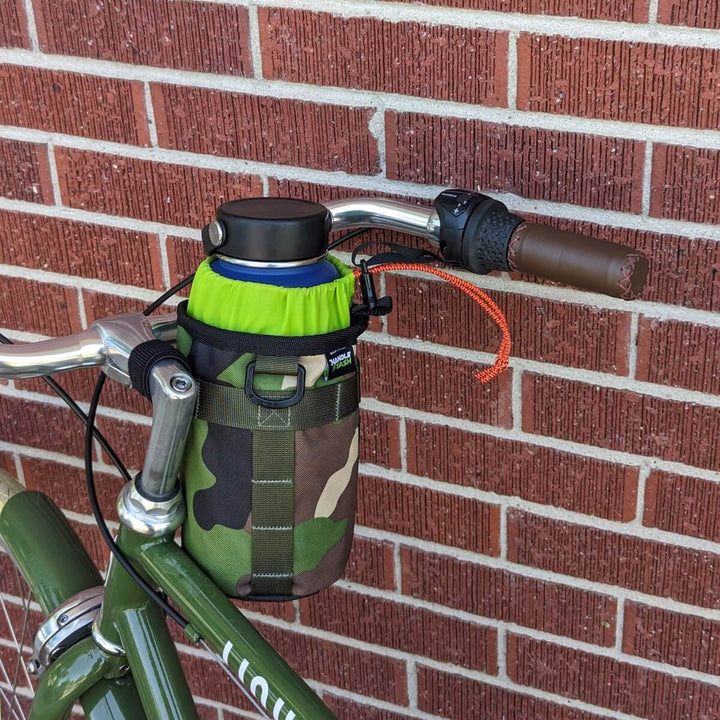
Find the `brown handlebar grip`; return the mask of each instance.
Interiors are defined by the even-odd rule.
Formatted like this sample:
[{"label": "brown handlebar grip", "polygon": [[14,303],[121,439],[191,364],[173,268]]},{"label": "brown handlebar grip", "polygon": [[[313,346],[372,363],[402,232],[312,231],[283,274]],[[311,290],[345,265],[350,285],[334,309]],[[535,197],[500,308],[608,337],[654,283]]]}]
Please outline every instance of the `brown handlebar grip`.
[{"label": "brown handlebar grip", "polygon": [[532,223],[523,223],[516,228],[508,246],[508,263],[511,269],[627,300],[637,297],[644,286],[648,270],[648,263],[644,254],[632,248],[602,240],[579,235]]}]

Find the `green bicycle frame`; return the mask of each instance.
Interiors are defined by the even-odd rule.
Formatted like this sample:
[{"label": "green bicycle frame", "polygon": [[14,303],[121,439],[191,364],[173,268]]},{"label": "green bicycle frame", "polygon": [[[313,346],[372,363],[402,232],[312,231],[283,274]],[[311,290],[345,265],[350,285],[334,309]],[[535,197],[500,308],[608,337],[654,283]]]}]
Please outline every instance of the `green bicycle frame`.
[{"label": "green bicycle frame", "polygon": [[[109,563],[102,609],[96,621],[96,640],[86,637],[60,656],[40,678],[30,716],[34,720],[63,720],[79,698],[89,720],[158,720],[199,718],[181,664],[162,612],[144,593],[117,562]],[[172,536],[147,538],[121,525],[117,544],[150,583],[161,587],[190,623],[184,632],[193,643],[202,639],[225,663],[272,720],[334,720],[334,715],[220,590],[174,542]],[[0,537],[23,573],[43,610],[48,613],[76,592],[101,584],[100,576],[71,527],[50,497],[18,486],[0,510]],[[122,647],[124,655],[113,654],[113,645]]]}]

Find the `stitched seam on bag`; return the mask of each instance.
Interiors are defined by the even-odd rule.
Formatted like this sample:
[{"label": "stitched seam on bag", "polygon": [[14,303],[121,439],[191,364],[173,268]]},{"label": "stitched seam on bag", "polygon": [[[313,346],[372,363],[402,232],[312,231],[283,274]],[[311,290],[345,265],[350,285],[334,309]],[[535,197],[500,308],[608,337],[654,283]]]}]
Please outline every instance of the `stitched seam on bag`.
[{"label": "stitched seam on bag", "polygon": [[252,528],[254,530],[266,531],[270,530],[277,531],[285,531],[293,529],[293,526],[257,526],[253,525]]}]

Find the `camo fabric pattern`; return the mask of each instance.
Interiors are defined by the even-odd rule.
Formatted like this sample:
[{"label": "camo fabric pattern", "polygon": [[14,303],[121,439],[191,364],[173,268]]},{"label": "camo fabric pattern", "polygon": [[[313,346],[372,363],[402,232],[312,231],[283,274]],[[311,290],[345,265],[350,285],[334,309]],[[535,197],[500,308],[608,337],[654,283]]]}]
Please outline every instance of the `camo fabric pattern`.
[{"label": "camo fabric pattern", "polygon": [[[187,442],[181,472],[188,512],[182,535],[184,548],[227,595],[237,597],[254,597],[262,593],[254,592],[253,507],[254,445],[262,441],[263,427],[235,427],[194,417]],[[289,428],[289,445],[293,453],[291,532],[284,534],[292,544],[292,590],[278,600],[312,594],[336,581],[344,571],[353,538],[358,466],[358,413],[356,402],[350,412],[330,423],[301,428]],[[254,353],[236,354],[209,344],[178,327],[178,347],[188,358],[196,379],[219,386],[244,389],[247,365],[257,359]],[[357,368],[353,349],[347,348],[344,352],[300,357],[299,362],[305,369],[305,392],[340,383],[358,383]],[[259,395],[264,391],[293,390],[297,383],[297,376],[256,374],[253,386]],[[333,366],[328,373],[328,356]],[[288,481],[278,477],[277,483]]]}]

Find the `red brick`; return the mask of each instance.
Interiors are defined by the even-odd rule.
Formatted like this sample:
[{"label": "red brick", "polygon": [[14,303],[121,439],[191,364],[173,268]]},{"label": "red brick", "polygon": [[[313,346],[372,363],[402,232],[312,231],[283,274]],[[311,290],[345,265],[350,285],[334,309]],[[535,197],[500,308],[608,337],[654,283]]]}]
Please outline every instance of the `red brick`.
[{"label": "red brick", "polygon": [[655,527],[672,532],[698,537],[720,543],[720,484],[714,481],[653,470],[647,479],[643,523],[647,526]]},{"label": "red brick", "polygon": [[70,523],[73,529],[85,547],[94,563],[102,573],[106,570],[110,552],[95,524],[86,524],[71,520]]},{"label": "red brick", "polygon": [[4,419],[2,440],[6,442],[49,450],[78,457],[82,456],[84,428],[66,406],[50,405],[27,399],[0,395],[0,414]]},{"label": "red brick", "polygon": [[[85,469],[48,460],[26,456],[22,456],[21,461],[27,489],[38,490],[48,495],[63,509],[90,516],[92,512],[86,489]],[[117,497],[124,484],[124,479],[95,471],[95,478],[97,491],[104,517],[109,520],[117,521],[116,504]]]},{"label": "red brick", "polygon": [[[425,4],[446,7],[455,7],[468,9],[541,15],[575,16],[593,19],[613,20],[629,22],[645,22],[648,17],[647,0],[633,0],[626,2],[619,0],[424,0]],[[415,0],[399,0],[407,3]]]},{"label": "red brick", "polygon": [[167,164],[66,148],[55,148],[63,202],[72,207],[115,215],[123,215],[143,220],[200,228],[213,216],[216,208],[225,201],[242,197],[262,195],[262,188],[259,177],[180,165]]},{"label": "red brick", "polygon": [[227,675],[220,665],[209,659],[187,654],[181,653],[180,658],[188,684],[194,696],[209,698],[239,709],[249,709],[251,706],[241,691]]},{"label": "red brick", "polygon": [[232,599],[233,604],[243,613],[248,612],[260,613],[266,616],[281,619],[287,622],[294,622],[297,618],[296,608],[293,602],[254,602]]},{"label": "red brick", "polygon": [[252,74],[248,35],[248,13],[246,8],[217,3],[198,3],[187,1],[157,0],[146,7],[127,0],[119,0],[91,6],[82,0],[33,0],[40,43],[43,50],[57,54],[72,55],[137,64],[196,71],[248,76]]},{"label": "red brick", "polygon": [[0,286],[0,326],[19,330],[39,333],[50,336],[57,336],[70,334],[80,331],[79,308],[76,290],[60,286],[47,284],[21,278],[3,277]]},{"label": "red brick", "polygon": [[688,668],[709,674],[720,676],[720,622],[694,615],[679,613],[634,602],[628,600],[625,606],[623,652],[655,661]]},{"label": "red brick", "polygon": [[[276,196],[298,198],[323,203],[333,200],[360,197],[378,197],[402,200],[427,207],[431,205],[430,201],[410,196],[387,193],[379,191],[375,192],[353,188],[272,177],[268,178],[269,195]],[[393,237],[398,237],[398,233],[393,233]]]},{"label": "red brick", "polygon": [[[207,706],[196,703],[196,709],[198,713],[200,720],[216,720],[220,717],[219,712],[219,708],[213,706],[207,705]],[[223,720],[229,716],[224,713],[223,714]]]},{"label": "red brick", "polygon": [[0,122],[5,125],[15,125],[53,132],[137,145],[150,145],[143,86],[140,82],[131,82],[111,77],[103,77],[5,64],[0,70]]},{"label": "red brick", "polygon": [[[167,238],[167,252],[171,284],[175,284],[196,271],[199,264],[206,258],[201,243],[196,240],[187,238],[171,236]],[[189,293],[189,288],[185,288],[178,294],[186,297]]]},{"label": "red brick", "polygon": [[404,652],[493,674],[497,674],[497,638],[495,629],[392,601],[369,597],[353,592],[332,588],[300,603],[302,624],[369,643],[382,645]]},{"label": "red brick", "polygon": [[0,582],[3,588],[3,592],[7,593],[16,597],[24,595],[23,590],[27,590],[22,585],[23,580],[15,571],[15,565],[13,561],[7,553],[0,553]]},{"label": "red brick", "polygon": [[[627,375],[630,319],[626,313],[506,293],[489,292],[490,296],[499,306],[507,318],[513,343],[511,354],[528,359]],[[479,305],[447,283],[387,274],[387,291],[394,299],[397,310],[388,316],[388,329],[390,333],[410,338],[418,337],[436,343],[495,353],[500,343],[500,330]]]},{"label": "red brick", "polygon": [[711,327],[687,322],[671,321],[666,322],[651,318],[641,317],[639,325],[637,379],[666,385],[683,387],[707,393],[720,395],[720,328]]},{"label": "red brick", "polygon": [[716,129],[720,121],[720,51],[696,48],[540,35],[522,33],[518,42],[518,79],[517,100],[518,108],[530,111],[660,125]]},{"label": "red brick", "polygon": [[720,608],[720,556],[714,554],[547,518],[514,509],[508,515],[508,557],[511,561],[597,582],[620,586],[648,594],[669,597],[682,602],[703,607]]},{"label": "red brick", "polygon": [[500,507],[461,496],[442,493],[382,478],[371,477],[363,475],[360,479],[358,494],[358,511],[357,522],[362,525],[493,556],[498,556],[500,547]]},{"label": "red brick", "polygon": [[389,542],[361,537],[356,534],[353,539],[352,549],[344,575],[344,579],[361,584],[388,590],[396,590],[395,577],[395,566],[394,545]]},{"label": "red brick", "polygon": [[0,195],[13,199],[31,202],[51,204],[53,200],[53,194],[46,146],[0,138]]},{"label": "red brick", "polygon": [[507,106],[507,34],[493,31],[406,22],[389,22],[367,17],[345,18],[329,14],[278,8],[260,8],[259,14],[264,76],[268,78],[330,86],[336,86],[495,106]]},{"label": "red brick", "polygon": [[13,453],[12,452],[0,452],[0,469],[4,469],[4,470],[14,477],[17,475],[15,463],[15,457]]},{"label": "red brick", "polygon": [[618,521],[631,521],[635,516],[638,474],[637,469],[552,449],[465,431],[441,425],[407,422],[408,472],[441,481],[532,501]]},{"label": "red brick", "polygon": [[7,0],[0,5],[0,47],[16,47],[29,48],[29,41],[27,33],[27,23],[23,0]]},{"label": "red brick", "polygon": [[[720,433],[720,409],[691,403],[664,399],[653,396],[528,373],[523,377],[523,427],[525,431],[636,454],[689,464],[697,467],[716,468],[720,459],[720,445],[714,440]],[[702,434],[698,436],[697,428],[703,428]]]},{"label": "red brick", "polygon": [[380,169],[377,141],[370,133],[368,124],[376,110],[365,107],[358,108],[212,90],[171,85],[155,85],[151,87],[160,146],[186,151],[302,167],[365,174],[376,174]]},{"label": "red brick", "polygon": [[405,663],[380,654],[373,653],[289,631],[257,623],[256,627],[271,644],[297,671],[304,678],[340,687],[346,690],[402,705],[407,705],[407,687]]},{"label": "red brick", "polygon": [[150,427],[146,425],[140,425],[130,421],[104,416],[97,418],[96,424],[111,445],[119,454],[124,464],[132,471],[138,471],[142,469],[149,439]]},{"label": "red brick", "polygon": [[388,178],[435,185],[451,185],[515,193],[527,197],[639,213],[641,209],[644,143],[629,140],[497,124],[474,120],[409,113],[388,112],[386,120],[387,174]]},{"label": "red brick", "polygon": [[237,712],[231,712],[224,708],[222,710],[222,716],[223,720],[253,720],[254,711],[249,710],[245,713],[239,711]]},{"label": "red brick", "polygon": [[[712,240],[646,232],[632,229],[597,225],[585,222],[538,216],[522,213],[527,219],[576,233],[597,237],[637,248],[644,252],[649,260],[650,270],[647,282],[642,294],[642,300],[661,302],[697,309],[720,310],[720,243]],[[540,281],[532,276],[523,276],[524,280]]]},{"label": "red brick", "polygon": [[360,410],[360,461],[390,468],[399,468],[401,464],[400,457],[399,434],[400,419],[376,413]]},{"label": "red brick", "polygon": [[[135,391],[126,388],[119,383],[108,379],[103,390],[100,402],[101,406],[113,408],[148,416],[151,411],[151,402]],[[84,369],[65,373],[56,379],[75,401],[89,402],[92,396],[95,385],[101,371],[97,369]],[[54,390],[41,378],[35,378],[15,381],[18,388],[55,396]]]},{"label": "red brick", "polygon": [[618,711],[655,720],[688,720],[692,718],[705,718],[709,720],[720,717],[720,686],[707,684],[638,666],[621,662],[613,658],[594,655],[572,648],[562,647],[546,642],[510,634],[508,638],[508,675],[518,683]]},{"label": "red brick", "polygon": [[512,422],[510,404],[511,371],[506,371],[491,383],[483,385],[473,377],[480,367],[476,364],[444,356],[364,342],[358,346],[360,360],[363,364],[362,383],[362,395],[386,402],[456,417],[508,427]]},{"label": "red brick", "polygon": [[652,181],[650,215],[660,217],[704,223],[720,224],[720,150],[674,146],[656,144],[653,149]]},{"label": "red brick", "polygon": [[583,590],[570,586],[538,580],[508,571],[463,561],[447,556],[426,553],[410,547],[402,547],[403,594],[455,609],[601,645],[610,646],[614,643],[617,604],[615,600],[609,596]]},{"label": "red brick", "polygon": [[[83,295],[85,307],[86,316],[89,323],[111,316],[130,313],[140,313],[144,310],[148,303],[132,298],[93,291],[84,291]],[[163,308],[160,308],[157,313],[162,312]]]},{"label": "red brick", "polygon": [[703,28],[711,28],[720,29],[720,6],[716,0],[660,0],[658,11],[658,22],[673,25],[684,25]]},{"label": "red brick", "polygon": [[481,718],[509,720],[601,720],[600,716],[561,705],[461,676],[448,674],[439,670],[420,666],[418,670],[418,705],[421,710],[453,720],[467,720],[471,718]]},{"label": "red brick", "polygon": [[[354,720],[412,720],[411,716],[388,710],[376,708],[363,703],[357,702],[325,693],[323,699],[330,710],[339,718],[351,718]],[[228,717],[227,712],[225,712],[225,717]]]},{"label": "red brick", "polygon": [[65,219],[8,211],[0,211],[0,225],[5,240],[0,246],[0,262],[9,264],[113,282],[118,284],[161,289],[163,284],[157,235],[147,233]]}]

